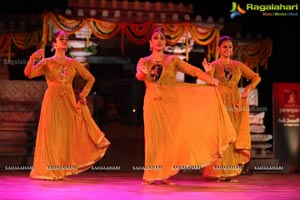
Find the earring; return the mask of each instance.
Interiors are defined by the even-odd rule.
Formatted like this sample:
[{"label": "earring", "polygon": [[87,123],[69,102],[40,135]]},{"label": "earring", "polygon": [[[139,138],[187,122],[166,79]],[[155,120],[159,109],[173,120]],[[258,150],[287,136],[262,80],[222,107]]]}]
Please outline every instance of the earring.
[{"label": "earring", "polygon": [[55,51],[56,49],[55,45],[53,43],[52,45],[51,52]]},{"label": "earring", "polygon": [[152,45],[150,45],[149,50],[152,51]]}]

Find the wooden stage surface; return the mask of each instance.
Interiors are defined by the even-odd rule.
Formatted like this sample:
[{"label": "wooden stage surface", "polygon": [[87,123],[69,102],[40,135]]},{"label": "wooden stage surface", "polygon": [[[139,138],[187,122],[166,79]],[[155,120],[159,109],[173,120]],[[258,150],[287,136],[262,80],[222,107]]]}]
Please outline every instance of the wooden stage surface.
[{"label": "wooden stage surface", "polygon": [[69,200],[67,199],[78,200],[84,199],[91,200],[95,199],[108,200],[116,200],[133,199],[152,200],[156,199],[163,200],[174,200],[205,199],[209,200],[214,199],[246,200],[251,199],[279,199],[287,199],[291,200],[300,199],[300,174],[264,173],[255,173],[251,175],[241,175],[238,179],[239,183],[223,182],[208,182],[204,180],[199,173],[182,172],[171,178],[177,185],[171,186],[158,184],[154,185],[141,185],[142,172],[129,172],[87,171],[77,175],[71,176],[64,180],[58,181],[54,181],[36,180],[29,178],[29,171],[0,171],[0,200],[49,200],[60,199]]}]

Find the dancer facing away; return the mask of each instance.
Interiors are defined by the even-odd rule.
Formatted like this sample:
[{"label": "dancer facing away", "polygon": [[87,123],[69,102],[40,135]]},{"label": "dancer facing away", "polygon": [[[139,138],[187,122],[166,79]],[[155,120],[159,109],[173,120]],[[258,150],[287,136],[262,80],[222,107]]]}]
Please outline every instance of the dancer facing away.
[{"label": "dancer facing away", "polygon": [[[36,140],[33,168],[30,173],[30,177],[36,179],[55,180],[64,179],[67,175],[77,174],[86,170],[103,157],[110,143],[94,121],[87,106],[87,102],[86,97],[89,93],[94,83],[95,79],[83,65],[74,59],[66,56],[68,37],[67,33],[63,31],[57,31],[53,36],[52,46],[55,51],[54,56],[41,59],[44,54],[44,50],[40,49],[32,54],[24,70],[24,74],[31,79],[38,76],[45,76],[48,87],[45,92],[42,104]],[[82,89],[78,103],[76,100],[72,85],[73,78],[77,73],[86,80],[86,86]],[[39,60],[37,64],[34,63]]]},{"label": "dancer facing away", "polygon": [[[250,135],[249,114],[249,104],[247,98],[250,91],[254,89],[261,80],[260,76],[243,63],[232,59],[231,58],[233,51],[233,41],[231,37],[227,36],[224,36],[220,38],[218,45],[219,58],[209,64],[205,58],[202,63],[206,71],[210,76],[218,79],[221,83],[217,87],[221,95],[227,111],[234,126],[237,134],[237,140],[233,143],[230,146],[224,153],[223,157],[215,162],[211,165],[203,169],[203,176],[211,180],[239,182],[236,178],[241,174],[244,164],[248,163],[250,159],[251,141]],[[238,86],[239,82],[242,77],[244,77],[251,82],[245,87],[245,88],[241,95]]]},{"label": "dancer facing away", "polygon": [[[136,78],[146,84],[146,92],[144,98],[144,123],[145,157],[143,180],[142,184],[153,184],[159,181],[163,184],[173,185],[176,184],[169,179],[183,169],[197,169],[210,164],[215,160],[220,157],[229,144],[235,140],[235,130],[226,111],[221,98],[216,87],[218,80],[214,79],[198,68],[182,60],[176,56],[163,54],[166,43],[166,36],[161,28],[155,28],[149,42],[150,44],[151,55],[139,59],[137,66]],[[184,83],[176,83],[176,71],[180,71],[205,81],[209,85],[204,85]]]}]

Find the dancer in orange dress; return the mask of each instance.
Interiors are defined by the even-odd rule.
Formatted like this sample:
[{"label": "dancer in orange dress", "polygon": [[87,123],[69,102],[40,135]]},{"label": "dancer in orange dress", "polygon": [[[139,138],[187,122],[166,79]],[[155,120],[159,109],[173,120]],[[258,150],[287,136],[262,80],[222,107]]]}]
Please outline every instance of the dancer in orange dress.
[{"label": "dancer in orange dress", "polygon": [[[47,58],[42,58],[44,54],[44,50],[40,49],[32,54],[23,72],[27,77],[32,78],[39,76],[45,76],[48,87],[45,92],[42,104],[38,128],[35,148],[33,168],[30,173],[30,177],[36,179],[55,180],[64,179],[67,175],[77,174],[86,170],[103,157],[110,143],[94,121],[87,106],[87,102],[86,97],[89,93],[94,83],[95,79],[89,71],[79,62],[65,55],[67,50],[68,36],[66,32],[62,31],[58,31],[54,35],[52,43],[55,52],[54,56]],[[77,73],[86,80],[86,84],[80,95],[79,101],[77,103],[72,86],[73,78]]]},{"label": "dancer in orange dress", "polygon": [[[144,124],[145,156],[143,184],[154,184],[157,180],[163,184],[174,185],[170,178],[176,174],[182,169],[199,169],[204,166],[208,165],[221,156],[230,143],[234,141],[235,131],[223,104],[221,97],[216,87],[218,80],[212,78],[198,68],[182,60],[176,56],[163,54],[166,43],[166,38],[162,29],[158,28],[153,31],[150,41],[150,47],[152,54],[139,60],[137,66],[136,78],[146,84],[146,92],[144,98]],[[180,71],[205,81],[209,85],[204,85],[184,83],[176,83],[176,71]]]},{"label": "dancer in orange dress", "polygon": [[[224,36],[220,38],[218,45],[219,58],[209,64],[205,58],[202,63],[207,73],[212,77],[217,78],[220,82],[218,89],[222,97],[224,104],[237,133],[237,139],[224,153],[223,158],[217,160],[216,162],[209,166],[204,168],[203,175],[208,179],[223,181],[228,181],[237,182],[236,177],[241,174],[244,164],[248,163],[250,159],[251,141],[250,135],[249,114],[249,104],[247,98],[250,91],[254,89],[261,80],[260,76],[254,72],[247,66],[241,62],[230,59],[233,52],[233,41],[231,37],[227,36]],[[241,95],[238,87],[239,81],[243,77],[250,81],[248,85],[245,88]]]}]

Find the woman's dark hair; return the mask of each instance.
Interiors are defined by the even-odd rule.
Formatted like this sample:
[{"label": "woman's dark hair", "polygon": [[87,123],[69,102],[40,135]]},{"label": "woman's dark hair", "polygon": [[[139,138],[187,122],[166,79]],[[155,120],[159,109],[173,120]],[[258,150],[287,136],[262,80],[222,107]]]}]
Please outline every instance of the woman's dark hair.
[{"label": "woman's dark hair", "polygon": [[164,35],[165,36],[166,36],[162,27],[157,27],[153,29],[152,34],[153,35],[155,33],[160,33]]},{"label": "woman's dark hair", "polygon": [[224,36],[220,37],[218,44],[219,48],[221,46],[224,41],[231,41],[233,44],[233,39],[229,36]]},{"label": "woman's dark hair", "polygon": [[62,30],[59,30],[57,31],[53,34],[51,42],[51,47],[52,45],[51,51],[54,51],[54,43],[55,43],[58,36],[61,35],[68,35],[68,33],[67,32]]},{"label": "woman's dark hair", "polygon": [[52,42],[51,40],[52,44],[56,42],[56,38],[60,35],[68,35],[68,33],[67,32],[62,30],[59,30],[55,32],[52,37]]}]

